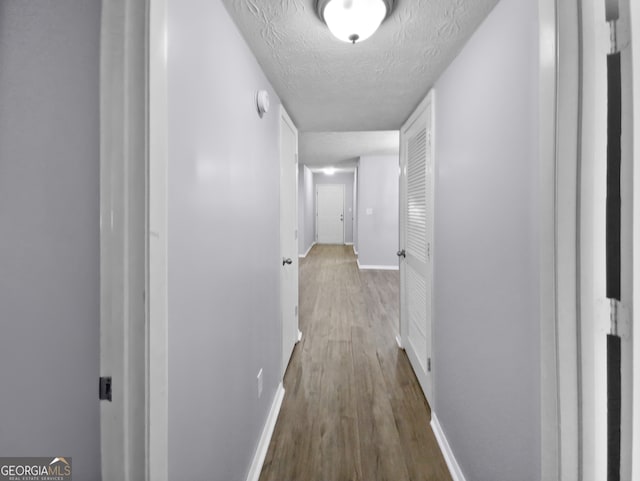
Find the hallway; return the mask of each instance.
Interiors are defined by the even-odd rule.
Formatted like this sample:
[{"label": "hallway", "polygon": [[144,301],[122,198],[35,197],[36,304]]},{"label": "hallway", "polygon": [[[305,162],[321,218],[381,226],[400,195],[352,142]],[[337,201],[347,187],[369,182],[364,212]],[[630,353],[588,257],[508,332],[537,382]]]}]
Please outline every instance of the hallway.
[{"label": "hallway", "polygon": [[[640,0],[566,2],[561,0],[288,0],[280,2],[256,0],[10,0],[0,2],[0,474],[14,466],[56,466],[61,455],[73,468],[73,479],[84,481],[603,481],[613,471],[624,481],[640,481],[640,56]],[[330,3],[347,9],[359,2],[377,4],[386,11],[370,38],[338,39],[323,14]],[[333,220],[338,246],[318,245],[318,191],[335,184]],[[395,343],[400,316],[405,351]]]},{"label": "hallway", "polygon": [[451,479],[429,424],[430,410],[404,352],[399,350],[394,340],[398,317],[398,297],[399,281],[397,271],[359,271],[351,246],[317,246],[300,263],[300,328],[304,335],[294,352],[285,377],[285,397],[262,471],[260,481],[302,480],[309,481],[392,481],[414,480],[447,481]]}]

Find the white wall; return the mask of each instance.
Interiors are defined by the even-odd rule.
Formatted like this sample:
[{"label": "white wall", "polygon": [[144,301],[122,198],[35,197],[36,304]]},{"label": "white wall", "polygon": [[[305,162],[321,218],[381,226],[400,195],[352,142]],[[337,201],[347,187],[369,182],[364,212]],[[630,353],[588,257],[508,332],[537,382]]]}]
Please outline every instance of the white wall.
[{"label": "white wall", "polygon": [[398,268],[398,259],[396,253],[398,249],[399,237],[399,159],[397,155],[387,155],[383,156],[364,156],[360,158],[357,177],[357,235],[358,243],[357,247],[359,266],[366,267]]},{"label": "white wall", "polygon": [[298,227],[299,237],[299,255],[305,255],[308,251],[315,241],[315,199],[313,177],[312,171],[306,165],[301,165],[299,172],[299,180],[298,195],[299,207],[298,211],[299,215],[299,223]]},{"label": "white wall", "polygon": [[[280,379],[281,333],[279,314],[279,271],[281,266],[279,248],[279,99],[220,1],[200,0],[170,0],[168,12],[169,70],[169,234],[169,480],[202,479],[243,481],[246,476]],[[271,109],[261,120],[256,113],[254,98],[257,89],[267,89],[271,98]],[[261,398],[257,398],[257,373],[263,368],[264,389]]]},{"label": "white wall", "polygon": [[538,131],[538,43],[537,2],[533,0],[502,0],[475,33],[455,60],[436,83],[435,148],[436,175],[435,198],[434,333],[435,411],[455,456],[468,481],[540,481],[540,351],[538,265]]},{"label": "white wall", "polygon": [[[316,187],[320,184],[328,184],[343,185],[345,194],[344,207],[344,238],[346,244],[353,244],[353,223],[354,211],[353,207],[354,185],[354,173],[336,173],[332,175],[328,175],[321,172],[317,172],[313,174],[313,194],[315,200]],[[316,211],[313,214],[315,222]]]},{"label": "white wall", "polygon": [[100,137],[99,112],[100,20],[101,2],[97,0],[34,0],[27,2],[0,1],[0,456],[49,456],[64,455],[72,457],[74,479],[96,481],[100,479],[100,428],[98,392],[99,361],[100,279],[99,213]]}]

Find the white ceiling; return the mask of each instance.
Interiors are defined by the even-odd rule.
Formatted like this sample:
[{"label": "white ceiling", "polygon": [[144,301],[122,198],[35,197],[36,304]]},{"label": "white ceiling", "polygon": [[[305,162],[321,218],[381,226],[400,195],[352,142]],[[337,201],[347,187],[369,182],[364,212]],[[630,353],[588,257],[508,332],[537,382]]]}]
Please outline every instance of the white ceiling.
[{"label": "white ceiling", "polygon": [[[222,0],[252,50],[300,132],[299,148],[300,162],[311,166],[332,165],[352,166],[356,157],[378,153],[389,153],[390,134],[365,132],[398,130],[498,0],[398,0],[391,14],[372,37],[354,45],[336,40],[315,13],[315,0]],[[398,133],[394,133],[395,153],[398,152]]]},{"label": "white ceiling", "polygon": [[353,169],[359,156],[374,155],[397,154],[399,149],[399,131],[390,131],[339,132],[300,132],[299,137],[299,160],[310,167],[330,165],[339,168]]}]

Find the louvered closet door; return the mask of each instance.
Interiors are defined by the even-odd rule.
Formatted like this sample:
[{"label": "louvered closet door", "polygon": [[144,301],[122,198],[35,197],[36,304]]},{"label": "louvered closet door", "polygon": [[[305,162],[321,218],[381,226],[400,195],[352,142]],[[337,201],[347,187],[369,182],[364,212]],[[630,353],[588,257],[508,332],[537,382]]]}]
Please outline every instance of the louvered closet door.
[{"label": "louvered closet door", "polygon": [[401,330],[403,343],[423,390],[428,400],[432,400],[431,362],[432,286],[433,195],[433,159],[431,144],[431,93],[410,118],[402,129],[401,178],[401,247],[405,252],[405,257],[401,259]]}]

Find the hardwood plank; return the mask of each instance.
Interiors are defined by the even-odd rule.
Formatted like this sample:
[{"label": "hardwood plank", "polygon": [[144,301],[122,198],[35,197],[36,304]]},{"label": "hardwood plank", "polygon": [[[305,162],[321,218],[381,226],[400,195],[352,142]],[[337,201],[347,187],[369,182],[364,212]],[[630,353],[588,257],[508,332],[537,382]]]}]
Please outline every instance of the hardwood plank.
[{"label": "hardwood plank", "polygon": [[364,479],[374,479],[383,481],[402,480],[409,479],[406,463],[386,385],[378,360],[373,343],[367,330],[359,327],[354,327],[352,331],[353,368],[358,395],[357,400],[358,431],[360,444],[361,464]]},{"label": "hardwood plank", "polygon": [[315,246],[300,264],[300,325],[304,338],[295,348],[285,379],[285,397],[259,481],[451,481],[450,475],[429,424],[430,411],[404,351],[397,349],[399,277],[395,271],[359,271],[351,248],[344,246]]}]

